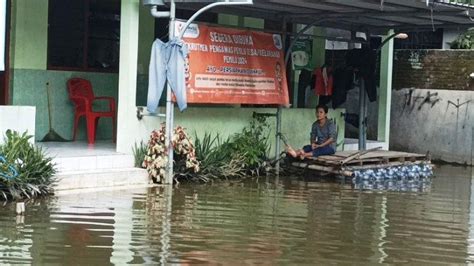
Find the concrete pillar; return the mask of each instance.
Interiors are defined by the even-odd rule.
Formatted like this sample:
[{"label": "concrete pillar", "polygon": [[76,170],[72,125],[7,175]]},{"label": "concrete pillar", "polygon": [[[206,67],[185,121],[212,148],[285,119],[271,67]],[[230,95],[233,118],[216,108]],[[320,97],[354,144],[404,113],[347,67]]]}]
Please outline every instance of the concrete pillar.
[{"label": "concrete pillar", "polygon": [[[379,85],[378,106],[378,129],[377,140],[383,142],[387,148],[389,145],[390,121],[391,100],[392,82],[393,60],[393,39],[391,39],[383,46],[381,50],[380,69],[380,81]],[[386,38],[394,33],[394,31],[390,29],[385,37]]]},{"label": "concrete pillar", "polygon": [[140,0],[123,0],[121,3],[121,16],[120,37],[121,35],[120,50],[119,79],[119,93],[117,121],[117,151],[121,152],[130,153],[131,145],[128,138],[133,135],[133,126],[129,124],[133,118],[136,100],[138,49],[139,23],[139,10]]},{"label": "concrete pillar", "polygon": [[[117,151],[122,153],[131,154],[133,145],[141,140],[146,140],[152,130],[158,128],[162,119],[155,117],[148,117],[139,121],[136,116],[137,67],[139,60],[138,52],[139,44],[139,34],[149,35],[154,32],[139,30],[139,24],[143,27],[154,27],[153,20],[146,17],[139,23],[141,6],[140,0],[121,0],[121,32],[119,76],[119,88],[117,122]],[[147,53],[150,53],[151,42],[154,37],[145,37],[141,39],[144,43],[142,47],[148,51],[143,52],[142,63],[143,72],[146,73],[147,63],[148,58]],[[142,12],[142,16],[152,16],[146,12]]]}]

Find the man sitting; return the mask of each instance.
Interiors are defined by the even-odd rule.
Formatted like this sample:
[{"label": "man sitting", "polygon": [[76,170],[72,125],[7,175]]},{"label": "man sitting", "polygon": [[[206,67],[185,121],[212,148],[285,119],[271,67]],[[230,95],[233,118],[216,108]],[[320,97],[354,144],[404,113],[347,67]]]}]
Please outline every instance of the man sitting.
[{"label": "man sitting", "polygon": [[317,157],[323,155],[330,155],[335,153],[336,149],[336,142],[337,138],[336,131],[336,126],[332,121],[327,118],[328,107],[324,105],[318,105],[316,108],[316,116],[317,120],[312,124],[310,143],[312,144],[304,146],[302,149],[294,150],[291,146],[287,145],[287,153],[296,159],[298,157],[302,159],[310,157]]}]

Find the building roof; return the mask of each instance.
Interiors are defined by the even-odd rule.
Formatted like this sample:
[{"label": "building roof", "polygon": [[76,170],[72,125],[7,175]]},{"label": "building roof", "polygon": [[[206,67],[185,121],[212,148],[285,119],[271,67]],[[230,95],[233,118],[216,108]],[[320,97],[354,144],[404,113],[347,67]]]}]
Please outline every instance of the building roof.
[{"label": "building roof", "polygon": [[[360,31],[369,31],[373,33],[381,33],[389,29],[404,31],[419,30],[431,30],[439,28],[449,28],[462,29],[474,26],[474,4],[442,4],[447,0],[428,0],[428,6],[425,0],[253,0],[254,5],[216,7],[213,11],[244,16],[268,19],[280,21],[284,19],[290,23],[313,24],[320,26]],[[178,7],[196,9],[204,4],[189,3],[189,0],[183,0],[188,3],[178,3]],[[470,10],[472,17],[468,17]]]}]

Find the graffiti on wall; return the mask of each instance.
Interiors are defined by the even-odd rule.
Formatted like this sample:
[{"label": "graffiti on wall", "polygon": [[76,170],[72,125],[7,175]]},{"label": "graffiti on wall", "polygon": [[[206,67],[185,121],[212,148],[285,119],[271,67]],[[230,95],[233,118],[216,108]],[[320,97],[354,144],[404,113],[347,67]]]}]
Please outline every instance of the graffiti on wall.
[{"label": "graffiti on wall", "polygon": [[438,92],[433,92],[427,91],[425,95],[424,95],[420,93],[414,94],[414,89],[409,89],[405,94],[405,98],[404,105],[402,111],[409,110],[410,112],[416,109],[416,110],[420,111],[424,106],[428,106],[432,109],[436,104],[442,100],[438,95]]},{"label": "graffiti on wall", "polygon": [[408,61],[410,64],[412,69],[422,69],[423,67],[423,63],[421,62],[420,55],[418,51],[414,50],[415,51],[411,51],[409,56]]},{"label": "graffiti on wall", "polygon": [[[456,125],[458,125],[459,117],[459,113],[461,108],[465,107],[465,111],[464,122],[467,121],[468,121],[468,111],[469,103],[473,100],[468,100],[464,102],[460,103],[460,99],[458,98],[456,103],[449,100],[448,99],[446,111],[447,110],[449,109],[451,105],[455,108],[456,108]],[[462,127],[465,128],[465,124],[464,123]]]}]

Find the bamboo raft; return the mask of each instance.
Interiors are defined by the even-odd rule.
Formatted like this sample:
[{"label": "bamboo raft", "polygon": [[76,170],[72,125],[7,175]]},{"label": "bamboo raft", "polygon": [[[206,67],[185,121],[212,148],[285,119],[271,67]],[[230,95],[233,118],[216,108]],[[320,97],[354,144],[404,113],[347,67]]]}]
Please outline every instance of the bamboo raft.
[{"label": "bamboo raft", "polygon": [[308,169],[345,176],[346,177],[355,177],[358,171],[366,171],[370,169],[374,170],[387,169],[406,166],[425,165],[432,167],[429,154],[424,155],[404,152],[380,150],[380,147],[363,151],[345,151],[337,152],[333,155],[320,156],[316,158],[310,158],[303,161],[298,161],[292,162],[292,166],[300,168]]}]

